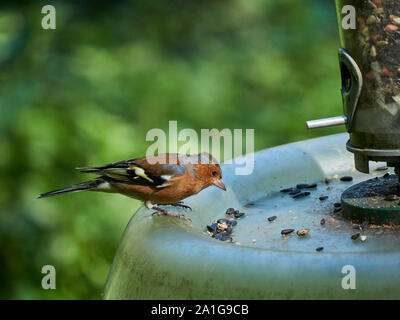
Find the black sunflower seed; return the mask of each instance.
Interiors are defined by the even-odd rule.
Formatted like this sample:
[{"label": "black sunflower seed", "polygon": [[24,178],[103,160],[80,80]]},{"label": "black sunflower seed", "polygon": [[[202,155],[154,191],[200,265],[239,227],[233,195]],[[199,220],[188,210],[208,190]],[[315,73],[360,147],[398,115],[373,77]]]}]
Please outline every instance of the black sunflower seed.
[{"label": "black sunflower seed", "polygon": [[242,212],[235,212],[234,217],[236,218],[240,218],[244,216],[246,214]]},{"label": "black sunflower seed", "polygon": [[296,187],[298,189],[303,189],[308,187],[310,185],[306,184],[297,184]]},{"label": "black sunflower seed", "polygon": [[210,232],[215,232],[216,230],[216,225],[214,228],[213,225],[207,225],[207,230]]},{"label": "black sunflower seed", "polygon": [[325,219],[323,219],[325,218],[321,219],[320,224],[323,225],[326,223]]},{"label": "black sunflower seed", "polygon": [[302,191],[299,189],[295,189],[288,194],[290,195],[295,195],[300,193]]},{"label": "black sunflower seed", "polygon": [[228,208],[226,211],[226,215],[233,215],[235,211],[235,209],[233,208]]},{"label": "black sunflower seed", "polygon": [[353,177],[351,176],[344,176],[339,179],[344,182],[349,182],[353,180]]},{"label": "black sunflower seed", "polygon": [[274,220],[278,217],[276,216],[270,216],[272,217],[267,218],[269,222],[275,221]]},{"label": "black sunflower seed", "polygon": [[340,207],[335,207],[334,212],[335,213],[339,212],[343,209]]},{"label": "black sunflower seed", "polygon": [[315,251],[319,252],[323,250],[325,248],[323,247],[319,247],[315,249],[317,250]]},{"label": "black sunflower seed", "polygon": [[291,192],[295,189],[293,188],[284,188],[286,189],[281,189],[280,192],[285,193]]},{"label": "black sunflower seed", "polygon": [[232,226],[232,227],[237,225],[237,221],[232,219],[228,221],[228,226]]},{"label": "black sunflower seed", "polygon": [[390,173],[387,173],[382,177],[386,179],[390,177]]},{"label": "black sunflower seed", "polygon": [[215,237],[217,239],[223,241],[230,240],[231,238],[231,236],[226,232],[220,232],[222,233],[218,233]]},{"label": "black sunflower seed", "polygon": [[293,229],[285,229],[281,231],[281,233],[282,235],[286,235],[291,233],[295,230]]},{"label": "black sunflower seed", "polygon": [[353,234],[351,237],[352,240],[355,240],[359,238],[360,234],[361,233],[355,233],[357,234]]},{"label": "black sunflower seed", "polygon": [[330,197],[326,196],[322,196],[318,198],[320,199],[318,200],[322,201],[326,200]]},{"label": "black sunflower seed", "polygon": [[317,184],[313,183],[315,184],[309,184],[304,188],[308,189],[312,189],[317,187]]},{"label": "black sunflower seed", "polygon": [[336,207],[341,207],[341,203],[334,203],[334,207],[335,207],[338,208]]},{"label": "black sunflower seed", "polygon": [[300,193],[296,195],[293,196],[294,200],[295,199],[303,198],[310,195],[310,192],[303,192],[301,193]]}]

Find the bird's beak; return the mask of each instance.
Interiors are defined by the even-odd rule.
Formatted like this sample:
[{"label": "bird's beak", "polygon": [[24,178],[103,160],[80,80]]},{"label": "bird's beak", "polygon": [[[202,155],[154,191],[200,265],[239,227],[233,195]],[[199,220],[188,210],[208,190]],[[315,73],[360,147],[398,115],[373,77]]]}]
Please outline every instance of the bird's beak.
[{"label": "bird's beak", "polygon": [[226,188],[222,180],[220,179],[216,180],[212,183],[219,188],[220,188],[225,191],[226,191]]}]

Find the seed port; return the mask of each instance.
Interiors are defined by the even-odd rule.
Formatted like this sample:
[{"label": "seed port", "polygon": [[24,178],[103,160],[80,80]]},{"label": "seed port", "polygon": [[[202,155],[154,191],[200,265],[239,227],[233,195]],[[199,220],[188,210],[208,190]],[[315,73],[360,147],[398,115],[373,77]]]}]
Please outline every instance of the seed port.
[{"label": "seed port", "polygon": [[346,94],[349,92],[350,92],[352,85],[352,78],[351,73],[349,69],[345,63],[341,61],[340,64],[341,75],[342,83],[342,91],[345,95]]}]

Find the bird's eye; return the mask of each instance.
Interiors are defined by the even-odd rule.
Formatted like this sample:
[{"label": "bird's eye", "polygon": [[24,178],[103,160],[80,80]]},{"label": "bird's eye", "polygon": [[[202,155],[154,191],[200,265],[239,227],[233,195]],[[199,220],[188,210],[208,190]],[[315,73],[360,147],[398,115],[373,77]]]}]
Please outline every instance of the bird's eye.
[{"label": "bird's eye", "polygon": [[212,176],[216,176],[217,175],[217,171],[213,170],[212,172]]}]

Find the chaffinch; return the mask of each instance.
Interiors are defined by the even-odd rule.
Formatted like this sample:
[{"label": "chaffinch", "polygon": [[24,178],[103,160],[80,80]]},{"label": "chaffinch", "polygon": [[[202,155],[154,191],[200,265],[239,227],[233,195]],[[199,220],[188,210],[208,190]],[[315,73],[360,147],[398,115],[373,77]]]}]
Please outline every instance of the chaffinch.
[{"label": "chaffinch", "polygon": [[165,215],[188,220],[182,215],[172,213],[155,205],[170,205],[191,208],[183,204],[182,200],[197,193],[206,188],[214,185],[226,191],[225,185],[222,180],[222,171],[217,161],[208,152],[195,155],[164,154],[120,161],[100,166],[95,166],[76,168],[82,172],[100,175],[95,179],[72,186],[48,192],[40,195],[40,198],[86,190],[113,193],[119,193],[145,202],[147,208],[156,210],[158,215]]}]

